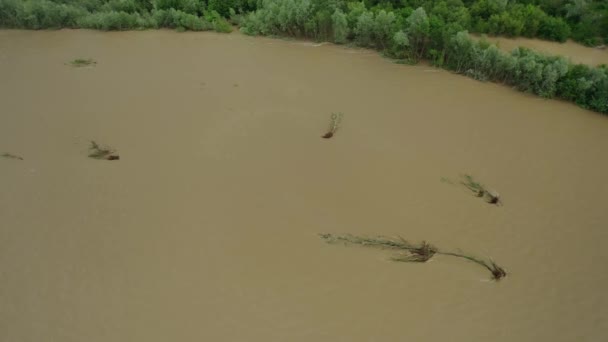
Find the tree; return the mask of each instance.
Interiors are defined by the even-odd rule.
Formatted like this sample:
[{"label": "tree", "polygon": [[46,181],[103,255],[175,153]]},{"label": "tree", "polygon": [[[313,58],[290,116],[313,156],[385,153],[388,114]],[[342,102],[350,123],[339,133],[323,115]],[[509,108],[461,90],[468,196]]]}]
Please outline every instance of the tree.
[{"label": "tree", "polygon": [[381,10],[376,16],[374,26],[374,37],[379,46],[385,49],[390,46],[390,42],[396,30],[395,22],[396,20],[394,13],[392,12],[387,13],[385,10]]},{"label": "tree", "polygon": [[408,37],[406,33],[402,31],[397,31],[393,36],[393,55],[398,58],[403,58],[409,54],[409,49],[410,45]]},{"label": "tree", "polygon": [[332,21],[334,40],[335,43],[341,44],[346,43],[349,31],[347,17],[345,13],[338,8],[335,11],[332,16]]},{"label": "tree", "polygon": [[373,41],[374,25],[375,27],[374,17],[372,12],[366,11],[360,15],[357,21],[356,28],[355,27],[356,38],[358,43],[363,46],[371,46]]},{"label": "tree", "polygon": [[219,13],[220,15],[224,17],[228,17],[230,13],[230,8],[235,8],[236,6],[236,0],[208,0],[208,2],[207,9],[211,11],[215,11]]},{"label": "tree", "polygon": [[408,26],[407,31],[409,40],[416,58],[421,58],[424,54],[425,49],[427,40],[429,36],[430,30],[429,18],[428,17],[425,10],[421,7],[419,7],[408,17],[407,22]]}]

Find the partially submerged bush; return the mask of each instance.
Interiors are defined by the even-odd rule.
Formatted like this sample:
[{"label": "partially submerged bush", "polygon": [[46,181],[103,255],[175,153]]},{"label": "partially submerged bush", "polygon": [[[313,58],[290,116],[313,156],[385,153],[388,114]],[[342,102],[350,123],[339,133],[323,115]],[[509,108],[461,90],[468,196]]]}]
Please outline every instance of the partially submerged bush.
[{"label": "partially submerged bush", "polygon": [[[563,41],[570,35],[568,23],[564,19],[549,16],[536,6],[503,1],[492,3],[485,1],[475,1],[470,5],[440,2],[431,6],[430,2],[416,9],[407,7],[393,10],[383,7],[367,8],[364,2],[348,2],[347,6],[307,0],[264,0],[259,3],[258,10],[249,14],[242,23],[241,32],[253,35],[282,35],[311,38],[317,40],[332,40],[337,43],[352,42],[360,46],[371,47],[382,50],[386,55],[410,62],[428,58],[433,64],[479,80],[505,83],[525,92],[530,92],[546,98],[558,97],[576,102],[579,106],[603,113],[608,113],[608,70],[604,67],[588,67],[584,70],[562,57],[547,56],[521,47],[507,54],[486,41],[476,41],[469,37],[467,30],[485,33],[528,36]],[[597,31],[587,25],[581,36],[587,36]],[[579,69],[573,74],[572,69]]]},{"label": "partially submerged bush", "polygon": [[356,245],[393,250],[399,253],[391,257],[392,261],[413,262],[426,262],[436,255],[440,255],[451,256],[465,259],[473,262],[487,269],[492,275],[492,280],[499,280],[503,278],[507,275],[506,271],[491,260],[486,260],[462,253],[450,252],[445,252],[440,250],[436,247],[424,241],[419,244],[411,243],[400,237],[394,238],[381,236],[377,237],[366,237],[349,235],[319,234],[322,239],[331,244]]},{"label": "partially submerged bush", "polygon": [[108,147],[102,146],[95,142],[91,140],[89,157],[94,159],[107,160],[119,160],[120,158],[116,151]]},{"label": "partially submerged bush", "polygon": [[470,190],[474,193],[476,197],[484,198],[488,203],[498,205],[502,203],[499,195],[496,191],[487,189],[484,185],[474,180],[474,178],[470,175],[463,175],[460,183]]},{"label": "partially submerged bush", "polygon": [[279,35],[284,34],[298,37],[305,36],[306,32],[314,33],[314,29],[305,30],[308,27],[316,26],[314,8],[311,0],[292,0],[288,1],[280,0],[263,0],[258,10],[249,14],[244,20],[242,31],[247,34],[252,35]]},{"label": "partially submerged bush", "polygon": [[25,159],[20,156],[9,153],[2,153],[4,154],[0,154],[0,157],[6,158],[8,159],[23,160]]},{"label": "partially submerged bush", "polygon": [[209,11],[211,12],[206,12],[204,17],[208,22],[212,23],[211,27],[217,32],[225,33],[229,33],[232,32],[232,25],[216,11]]},{"label": "partially submerged bush", "polygon": [[333,41],[338,44],[342,44],[346,43],[349,33],[349,29],[347,19],[347,17],[338,7],[332,15],[333,35]]},{"label": "partially submerged bush", "polygon": [[129,30],[143,28],[149,28],[154,27],[154,23],[149,16],[143,16],[138,13],[129,13],[122,11],[110,11],[108,12],[99,12],[86,15],[78,20],[78,25],[83,28],[87,28],[108,31],[114,31]]},{"label": "partially submerged bush", "polygon": [[331,117],[330,124],[328,131],[321,137],[327,139],[332,138],[338,129],[342,119],[343,115],[343,113],[332,113]]},{"label": "partially submerged bush", "polygon": [[87,14],[87,10],[75,5],[70,5],[48,0],[0,0],[0,27],[35,29],[58,28],[68,27],[66,28],[74,28],[78,26],[77,22],[79,18]]},{"label": "partially submerged bush", "polygon": [[[158,28],[162,27],[196,31],[213,30],[220,32],[231,32],[231,27],[222,16],[210,8],[210,12],[205,12],[205,2],[200,0],[89,0],[85,1],[67,0],[0,0],[0,27],[36,29],[61,28],[87,28],[107,31]],[[216,13],[218,18],[212,21],[205,19],[206,13]],[[225,1],[220,1],[218,6],[224,11]]]},{"label": "partially submerged bush", "polygon": [[76,67],[80,67],[91,66],[96,64],[98,63],[94,60],[90,58],[84,59],[86,58],[78,58],[69,62],[70,65]]},{"label": "partially submerged bush", "polygon": [[558,97],[575,102],[580,106],[603,113],[608,113],[608,69],[604,66],[594,67],[572,64],[563,57],[555,56],[547,56],[525,48],[518,48],[509,54],[501,52],[496,46],[483,41],[475,41],[465,32],[459,32],[448,43],[445,55],[445,67],[458,73],[465,74],[477,79],[499,82],[514,86],[521,91],[533,93],[546,98]]},{"label": "partially submerged bush", "polygon": [[162,27],[178,29],[181,28],[196,31],[212,30],[212,24],[203,17],[198,17],[195,15],[187,13],[172,8],[168,10],[154,10],[151,15],[155,22],[157,27]]}]

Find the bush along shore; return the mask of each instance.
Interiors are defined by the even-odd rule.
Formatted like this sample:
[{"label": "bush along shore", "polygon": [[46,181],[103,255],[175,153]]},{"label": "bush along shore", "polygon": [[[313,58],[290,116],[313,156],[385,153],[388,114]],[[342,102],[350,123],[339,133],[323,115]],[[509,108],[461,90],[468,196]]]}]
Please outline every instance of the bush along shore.
[{"label": "bush along shore", "polygon": [[[330,24],[337,8],[346,14],[349,27],[358,21],[360,15],[366,13],[364,20],[370,21],[383,10],[388,14],[392,13],[397,23],[402,24],[416,8],[422,8],[428,13],[433,27],[448,25],[472,32],[514,37],[521,36],[559,41],[570,38],[590,46],[601,46],[608,43],[608,3],[603,0],[1,0],[0,5],[0,27],[37,29],[67,27],[84,27],[111,30],[164,27],[171,27],[195,30],[220,28],[226,24],[220,18],[239,19],[243,14],[263,10],[258,14],[265,18],[285,23],[293,19],[305,25],[307,32],[328,37],[331,32]],[[284,29],[293,31],[294,27]]]},{"label": "bush along shore", "polygon": [[608,110],[608,67],[573,64],[564,57],[548,56],[521,47],[507,54],[485,40],[473,40],[467,32],[512,36],[522,36],[561,41],[571,38],[589,45],[602,45],[608,42],[608,5],[605,1],[551,0],[367,0],[363,1],[341,0],[1,0],[0,5],[0,27],[34,29],[61,28],[86,28],[104,30],[121,30],[167,28],[182,30],[230,32],[233,24],[238,24],[243,32],[250,35],[285,36],[373,48],[401,62],[412,63],[424,59],[436,66],[483,81],[493,81],[547,98],[558,98],[573,102],[584,108],[606,114]]},{"label": "bush along shore", "polygon": [[454,18],[459,15],[456,8],[451,9],[444,1],[439,8],[434,7],[430,16],[423,6],[414,10],[404,9],[397,11],[374,8],[368,9],[362,1],[333,6],[319,6],[308,0],[263,0],[260,7],[242,19],[241,29],[245,34],[287,36],[332,41],[339,44],[350,44],[379,50],[387,56],[411,63],[424,59],[439,67],[483,81],[492,81],[512,86],[521,91],[533,93],[546,98],[558,98],[574,102],[584,108],[607,114],[608,110],[608,68],[604,65],[596,67],[572,63],[563,57],[544,55],[525,48],[518,48],[509,53],[503,52],[483,39],[479,41],[471,38],[466,30],[467,25]]},{"label": "bush along shore", "polygon": [[[232,32],[232,25],[226,18],[232,16],[237,19],[236,13],[227,6],[237,7],[237,1],[210,0],[206,1],[198,0],[0,0],[0,27],[7,28],[42,29],[73,28],[82,28],[102,30],[125,30],[171,28],[179,30]],[[245,10],[250,9],[244,4],[239,6]]]}]

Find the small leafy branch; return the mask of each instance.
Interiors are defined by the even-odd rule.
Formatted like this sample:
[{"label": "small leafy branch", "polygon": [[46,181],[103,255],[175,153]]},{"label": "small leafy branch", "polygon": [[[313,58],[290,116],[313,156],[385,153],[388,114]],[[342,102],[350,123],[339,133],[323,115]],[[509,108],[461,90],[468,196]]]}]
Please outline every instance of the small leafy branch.
[{"label": "small leafy branch", "polygon": [[94,159],[107,160],[119,160],[120,158],[116,151],[108,147],[103,147],[98,144],[92,140],[89,148],[90,150],[89,157]]},{"label": "small leafy branch", "polygon": [[501,201],[500,196],[497,192],[488,189],[483,185],[475,180],[471,175],[466,175],[466,174],[461,177],[463,178],[460,183],[473,192],[477,197],[484,198],[488,203],[497,205],[501,205]]},{"label": "small leafy branch", "polygon": [[341,122],[342,121],[343,113],[332,113],[331,118],[330,125],[328,131],[322,137],[322,138],[327,139],[332,138],[338,129]]},{"label": "small leafy branch", "polygon": [[[484,198],[487,203],[494,204],[498,206],[502,205],[502,201],[499,194],[495,191],[487,188],[482,184],[478,182],[470,175],[465,174],[460,178],[462,178],[458,183],[462,185],[474,193],[475,197]],[[455,182],[448,178],[442,177],[440,181],[454,186]]]},{"label": "small leafy branch", "polygon": [[98,63],[94,60],[90,58],[86,59],[82,58],[78,58],[69,62],[70,65],[76,67],[80,67],[91,66],[96,64]]},{"label": "small leafy branch", "polygon": [[0,155],[0,156],[8,159],[23,160],[25,159],[20,156],[9,153],[4,153]]},{"label": "small leafy branch", "polygon": [[331,244],[357,245],[397,251],[398,253],[392,256],[390,260],[405,262],[426,262],[436,255],[440,255],[451,256],[465,259],[473,262],[487,269],[492,275],[492,280],[499,280],[503,278],[507,275],[506,271],[491,260],[487,261],[473,256],[462,253],[441,251],[436,247],[424,241],[419,244],[411,243],[401,237],[393,238],[381,236],[371,238],[358,236],[348,235],[319,234],[322,239]]}]

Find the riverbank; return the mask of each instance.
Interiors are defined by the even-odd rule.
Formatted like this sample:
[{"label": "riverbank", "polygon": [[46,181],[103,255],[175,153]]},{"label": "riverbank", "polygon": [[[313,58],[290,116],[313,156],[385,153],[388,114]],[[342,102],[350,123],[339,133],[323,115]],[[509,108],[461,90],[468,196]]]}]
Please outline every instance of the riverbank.
[{"label": "riverbank", "polygon": [[[568,59],[573,63],[585,64],[591,66],[597,66],[603,64],[608,65],[608,49],[604,48],[588,47],[572,41],[568,41],[564,43],[546,41],[535,39],[521,38],[512,38],[488,36],[484,38],[490,42],[497,45],[503,52],[510,52],[517,48],[522,47],[534,50],[544,54],[562,56]],[[474,36],[479,39],[479,35]]]}]

